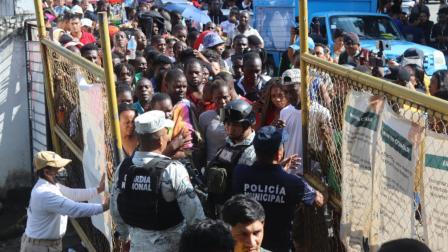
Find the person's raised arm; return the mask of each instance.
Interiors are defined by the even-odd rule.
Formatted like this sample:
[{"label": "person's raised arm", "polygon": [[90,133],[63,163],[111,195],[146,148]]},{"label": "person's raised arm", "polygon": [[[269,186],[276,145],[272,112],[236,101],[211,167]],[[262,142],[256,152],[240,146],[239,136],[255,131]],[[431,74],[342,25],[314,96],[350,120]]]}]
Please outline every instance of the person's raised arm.
[{"label": "person's raised arm", "polygon": [[99,214],[109,209],[109,196],[104,197],[102,204],[90,203],[82,203],[76,202],[70,199],[52,192],[45,192],[41,195],[40,199],[43,205],[47,211],[69,216],[70,217],[87,217]]},{"label": "person's raised arm", "polygon": [[105,175],[103,172],[103,174],[100,181],[98,186],[94,188],[70,188],[60,184],[57,185],[64,196],[70,199],[78,202],[83,201],[87,201],[93,198],[104,191],[105,187]]},{"label": "person's raised arm", "polygon": [[299,177],[300,180],[299,185],[301,188],[303,185],[303,190],[298,196],[300,200],[301,201],[305,204],[310,206],[314,205],[320,207],[324,204],[324,197],[321,193],[310,186],[303,178],[304,177]]}]

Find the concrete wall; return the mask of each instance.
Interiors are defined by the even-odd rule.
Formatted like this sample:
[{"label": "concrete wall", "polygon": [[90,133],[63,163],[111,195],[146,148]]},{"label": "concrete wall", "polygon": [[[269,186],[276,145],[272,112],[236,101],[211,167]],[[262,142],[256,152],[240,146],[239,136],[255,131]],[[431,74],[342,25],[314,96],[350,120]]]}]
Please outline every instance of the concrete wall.
[{"label": "concrete wall", "polygon": [[26,186],[29,186],[31,182],[31,162],[28,111],[27,82],[26,75],[25,43],[23,34],[11,34],[4,38],[0,42],[0,141],[0,197],[6,193],[9,189]]},{"label": "concrete wall", "polygon": [[26,18],[30,18],[34,11],[33,6],[33,1],[25,0],[0,0],[0,6],[9,5],[13,2],[14,13],[5,13],[6,9],[3,10],[0,16],[0,198],[4,197],[8,190],[21,187],[26,187],[31,186],[32,170],[31,161],[30,144],[27,82],[25,41],[22,27]]}]

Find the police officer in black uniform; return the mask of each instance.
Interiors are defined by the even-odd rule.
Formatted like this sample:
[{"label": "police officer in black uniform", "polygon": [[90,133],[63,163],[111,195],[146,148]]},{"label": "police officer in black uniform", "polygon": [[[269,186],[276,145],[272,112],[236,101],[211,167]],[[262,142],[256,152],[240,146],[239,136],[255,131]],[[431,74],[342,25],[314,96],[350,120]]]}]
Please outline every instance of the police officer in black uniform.
[{"label": "police officer in black uniform", "polygon": [[243,100],[239,99],[230,102],[225,106],[221,114],[224,124],[227,136],[225,145],[218,149],[216,156],[210,161],[205,170],[205,176],[207,181],[208,191],[208,212],[211,217],[218,217],[220,211],[220,207],[231,195],[231,185],[233,170],[237,164],[252,165],[256,157],[252,143],[255,136],[255,133],[252,127],[255,122],[255,115],[250,104]]},{"label": "police officer in black uniform", "polygon": [[114,184],[112,189],[111,212],[118,231],[120,240],[131,240],[131,251],[150,251],[165,252],[178,251],[180,236],[186,225],[191,225],[197,221],[205,218],[201,204],[191,184],[187,170],[180,162],[172,160],[163,154],[169,140],[168,129],[174,125],[172,121],[165,118],[165,112],[154,110],[138,116],[135,120],[135,129],[140,145],[132,157],[126,158],[117,169],[114,178]]},{"label": "police officer in black uniform", "polygon": [[299,203],[303,202],[308,205],[314,205],[320,206],[324,203],[322,194],[310,187],[302,178],[292,174],[287,173],[281,164],[283,160],[284,152],[283,144],[287,139],[287,134],[285,130],[270,126],[266,126],[259,129],[254,139],[254,144],[257,160],[252,166],[243,165],[239,165],[234,169],[232,188],[234,193],[238,194],[242,193],[251,197],[261,203],[264,208],[266,216],[265,221],[265,233],[262,245],[265,249],[277,252],[287,252],[292,250],[292,240],[291,235],[293,215],[296,208]]}]

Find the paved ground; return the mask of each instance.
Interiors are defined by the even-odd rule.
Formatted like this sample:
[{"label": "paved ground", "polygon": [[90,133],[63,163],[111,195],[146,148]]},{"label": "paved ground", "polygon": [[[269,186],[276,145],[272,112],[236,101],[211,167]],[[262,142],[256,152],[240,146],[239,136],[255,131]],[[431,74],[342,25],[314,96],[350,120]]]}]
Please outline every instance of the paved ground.
[{"label": "paved ground", "polygon": [[[26,223],[26,205],[27,207],[30,193],[30,187],[25,189],[14,190],[9,192],[5,200],[1,202],[0,217],[0,251],[5,252],[16,252],[20,250],[20,239],[22,234],[23,234]],[[76,252],[81,252],[86,251],[82,246],[78,236],[69,223],[68,229],[63,241],[64,252],[70,248],[74,248]]]},{"label": "paved ground", "polygon": [[6,200],[2,201],[2,208],[0,212],[0,221],[2,229],[0,231],[0,251],[19,251],[20,243],[20,237],[23,232],[26,222],[26,208],[28,201],[30,189],[21,189],[19,190],[15,190],[8,192]]}]

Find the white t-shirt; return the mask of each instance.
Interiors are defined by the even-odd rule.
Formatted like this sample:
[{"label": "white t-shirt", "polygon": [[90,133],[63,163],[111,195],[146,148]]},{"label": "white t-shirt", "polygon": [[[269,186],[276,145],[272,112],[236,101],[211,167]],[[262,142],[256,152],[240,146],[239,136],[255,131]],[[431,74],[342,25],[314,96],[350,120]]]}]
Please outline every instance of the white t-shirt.
[{"label": "white t-shirt", "polygon": [[[292,155],[296,154],[300,157],[303,157],[302,140],[302,125],[301,121],[302,119],[301,114],[301,110],[296,109],[293,105],[289,105],[280,111],[280,120],[285,121],[285,129],[289,135],[288,140],[284,145],[285,151],[285,157],[288,157]],[[300,165],[297,172],[292,170],[293,173],[303,174],[303,167],[304,166]]]},{"label": "white t-shirt", "polygon": [[32,190],[30,202],[27,211],[28,216],[25,233],[28,237],[36,239],[58,239],[62,238],[66,231],[68,216],[73,217],[87,217],[99,214],[103,212],[103,208],[101,204],[89,203],[84,203],[80,202],[92,199],[98,195],[96,188],[82,189],[74,189],[66,187],[60,184],[53,184],[43,179],[39,178]]},{"label": "white t-shirt", "polygon": [[221,22],[220,26],[222,27],[223,32],[227,34],[232,33],[236,26],[236,24],[232,23],[228,20]]},{"label": "white t-shirt", "polygon": [[258,37],[264,45],[264,41],[263,39],[257,30],[252,27],[248,26],[250,27],[242,33],[239,31],[237,26],[236,25],[234,29],[229,31],[228,35],[228,39],[226,42],[227,45],[232,45],[233,40],[237,35],[241,34],[247,37],[254,35]]}]

